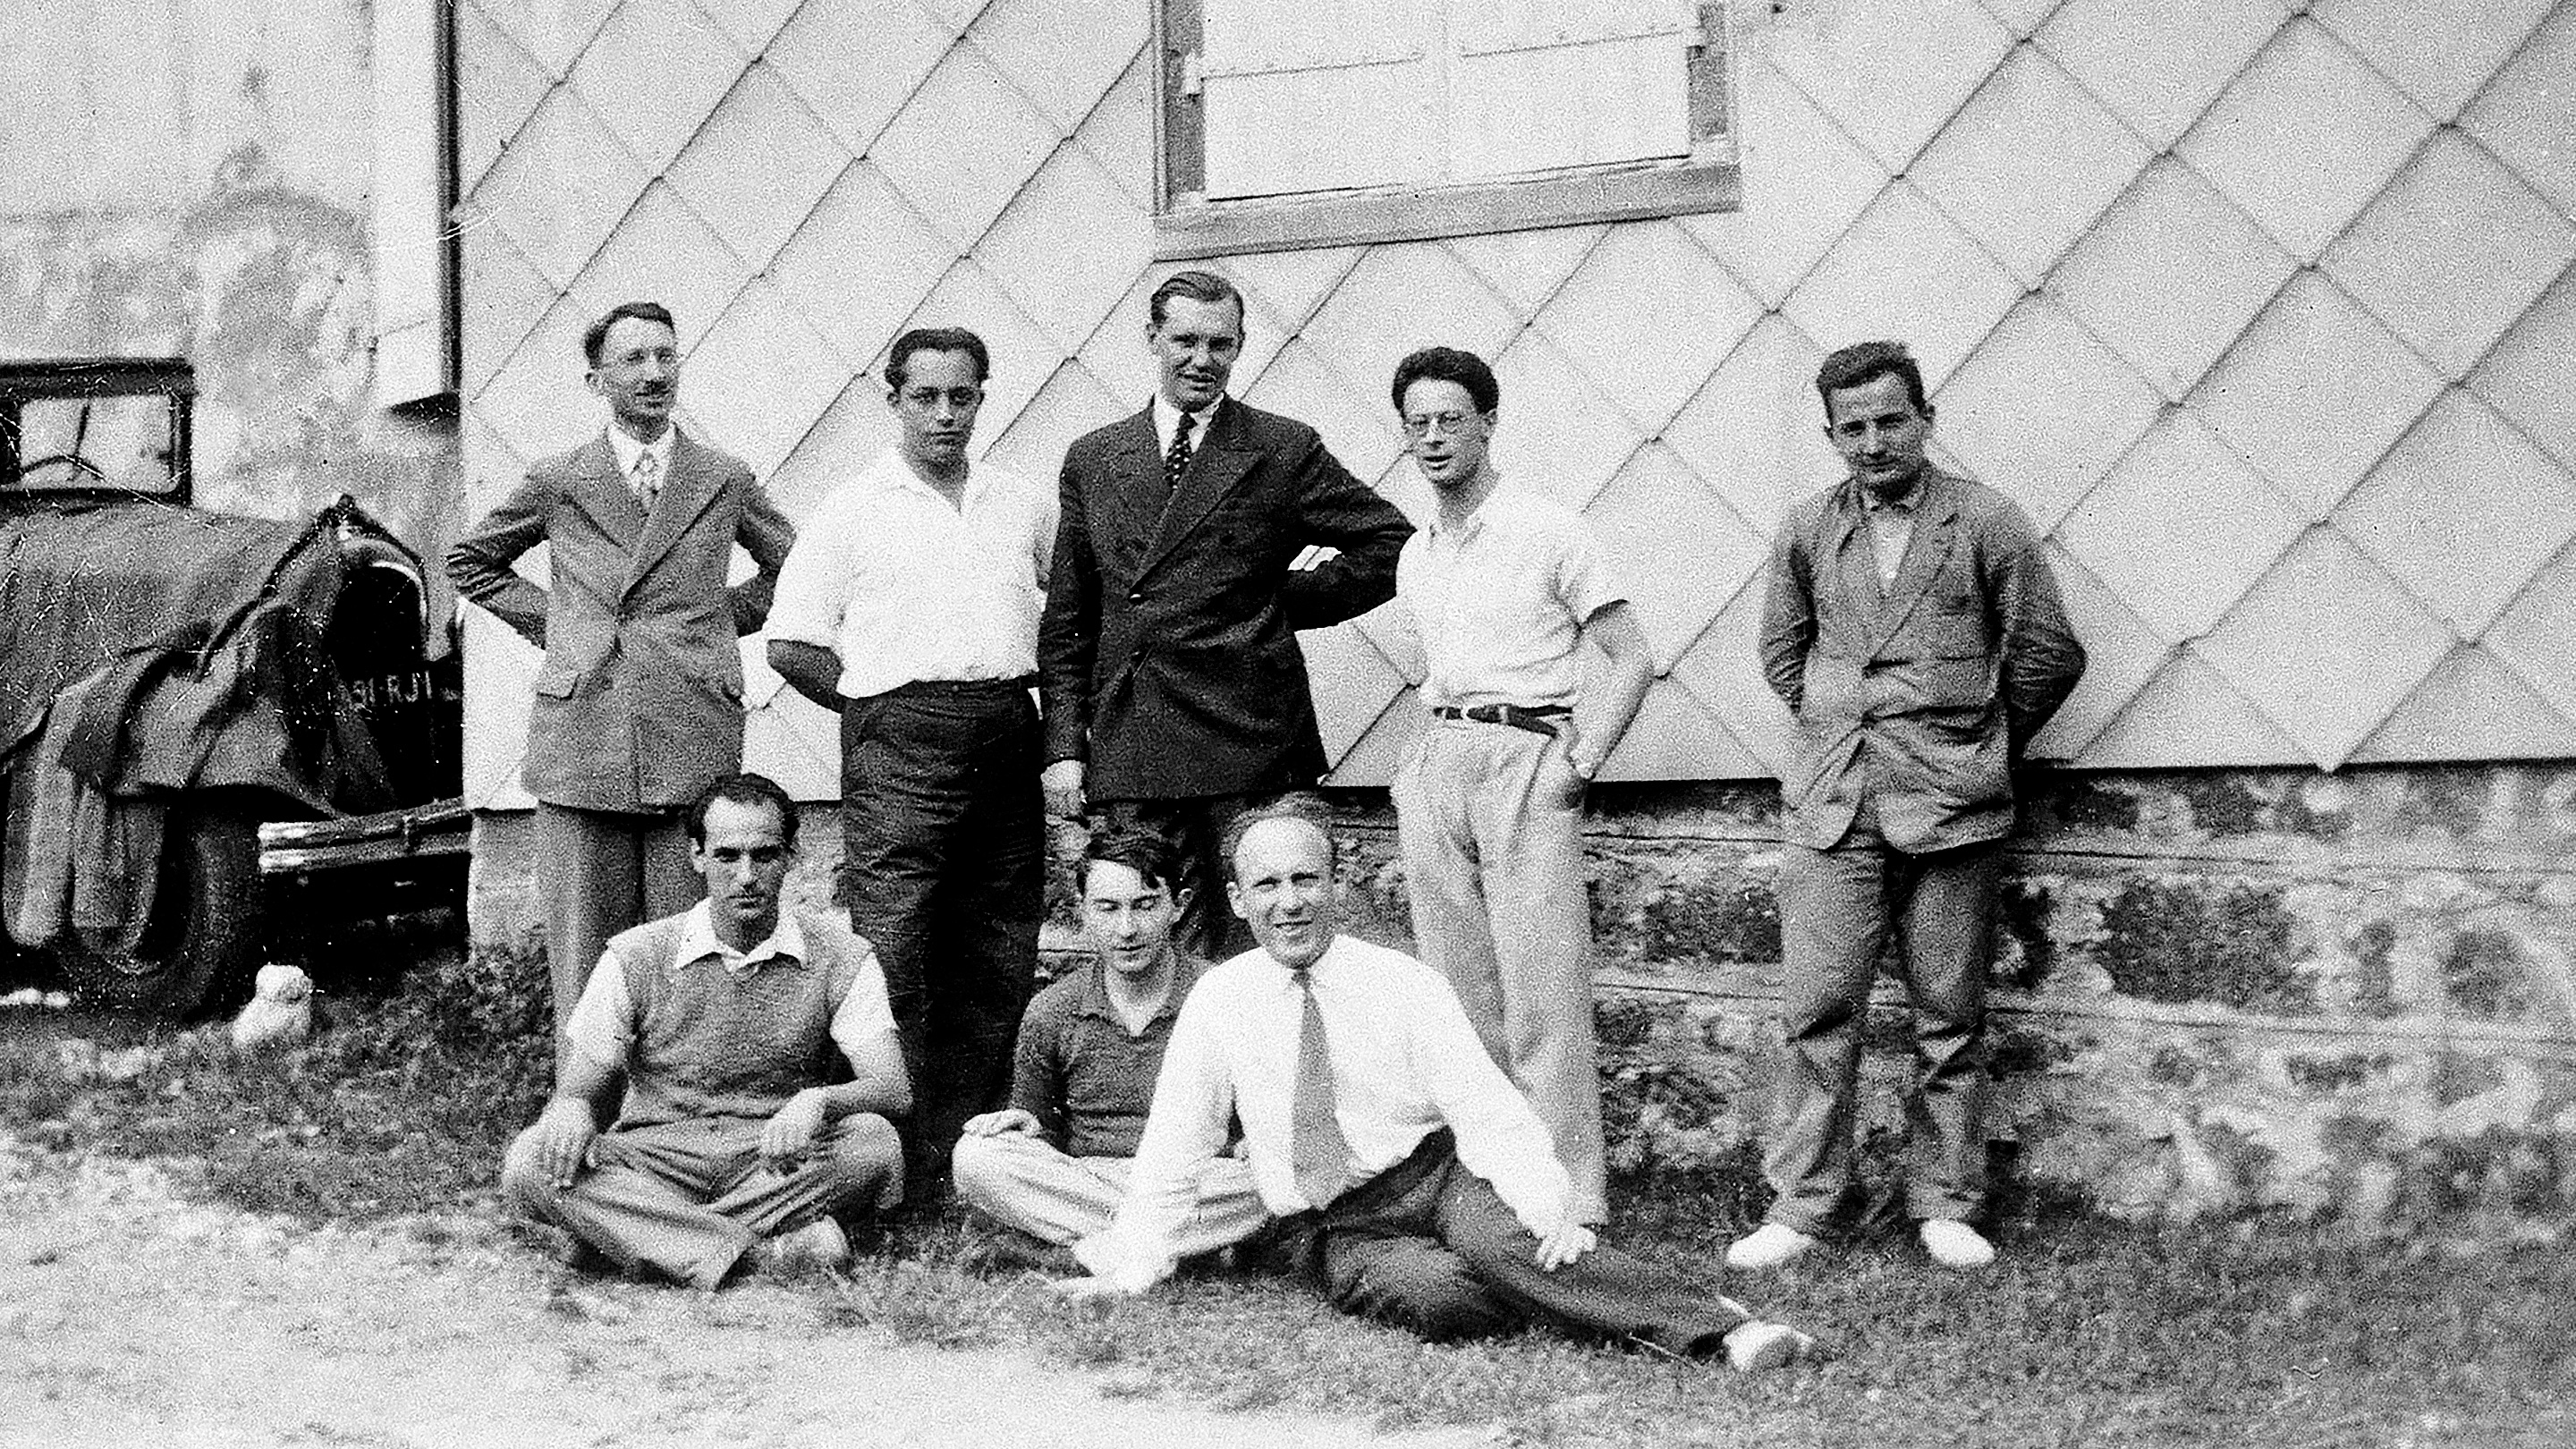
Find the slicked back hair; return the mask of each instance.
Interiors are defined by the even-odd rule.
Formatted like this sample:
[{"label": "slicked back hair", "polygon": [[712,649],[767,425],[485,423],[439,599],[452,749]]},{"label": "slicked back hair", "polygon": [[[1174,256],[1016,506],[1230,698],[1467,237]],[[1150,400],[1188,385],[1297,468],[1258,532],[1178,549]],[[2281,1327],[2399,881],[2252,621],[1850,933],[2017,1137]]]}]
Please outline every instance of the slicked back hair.
[{"label": "slicked back hair", "polygon": [[685,819],[688,837],[694,847],[704,848],[706,836],[706,817],[713,804],[720,800],[746,806],[767,806],[775,811],[781,824],[782,843],[792,850],[796,846],[799,824],[799,809],[792,797],[773,780],[764,775],[745,772],[721,777],[702,790],[689,805]]},{"label": "slicked back hair", "polygon": [[1401,360],[1394,374],[1390,397],[1400,415],[1408,388],[1422,379],[1454,383],[1467,392],[1478,414],[1493,414],[1499,405],[1499,383],[1490,366],[1474,354],[1453,347],[1433,346],[1417,350]]},{"label": "slicked back hair", "polygon": [[1888,374],[1904,379],[1914,410],[1928,416],[1930,410],[1919,365],[1902,342],[1882,340],[1857,343],[1834,351],[1821,363],[1815,380],[1820,399],[1825,407],[1827,424],[1831,425],[1830,395],[1835,391],[1860,386]]},{"label": "slicked back hair", "polygon": [[646,300],[621,303],[588,326],[583,335],[584,354],[589,365],[594,368],[599,367],[607,334],[618,320],[631,318],[659,324],[677,331],[673,314],[660,302]]},{"label": "slicked back hair", "polygon": [[988,380],[990,373],[989,353],[985,342],[973,331],[962,327],[944,326],[912,329],[900,335],[890,349],[884,373],[889,390],[900,390],[905,384],[910,357],[917,352],[963,352],[974,362],[978,384]]},{"label": "slicked back hair", "polygon": [[1329,856],[1333,845],[1331,808],[1319,797],[1305,792],[1291,792],[1245,810],[1232,819],[1221,834],[1220,843],[1228,881],[1238,881],[1237,856],[1244,837],[1256,826],[1274,820],[1296,820],[1312,826],[1325,838]]},{"label": "slicked back hair", "polygon": [[1214,272],[1191,269],[1172,273],[1152,293],[1149,302],[1149,323],[1158,327],[1163,323],[1169,301],[1176,296],[1209,304],[1231,303],[1236,311],[1239,331],[1248,324],[1243,296],[1231,281]]}]

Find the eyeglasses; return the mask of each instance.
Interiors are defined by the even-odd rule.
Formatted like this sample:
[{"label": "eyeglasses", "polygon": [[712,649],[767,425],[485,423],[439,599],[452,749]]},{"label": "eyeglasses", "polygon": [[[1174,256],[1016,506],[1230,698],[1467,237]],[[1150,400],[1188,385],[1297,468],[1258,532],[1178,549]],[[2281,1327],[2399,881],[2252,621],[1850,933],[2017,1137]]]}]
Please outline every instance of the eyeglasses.
[{"label": "eyeglasses", "polygon": [[1430,436],[1435,432],[1445,436],[1459,436],[1471,420],[1482,422],[1484,415],[1452,412],[1445,412],[1440,414],[1408,416],[1401,419],[1402,430],[1409,436],[1418,439]]}]

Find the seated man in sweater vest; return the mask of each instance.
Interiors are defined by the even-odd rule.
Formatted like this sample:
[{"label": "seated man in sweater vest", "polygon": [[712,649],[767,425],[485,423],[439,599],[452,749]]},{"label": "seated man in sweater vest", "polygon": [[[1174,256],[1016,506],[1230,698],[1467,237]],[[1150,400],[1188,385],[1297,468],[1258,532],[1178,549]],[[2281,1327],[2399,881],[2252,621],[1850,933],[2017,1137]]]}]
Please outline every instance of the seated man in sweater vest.
[{"label": "seated man in sweater vest", "polygon": [[[1173,932],[1191,898],[1182,852],[1158,833],[1115,829],[1093,836],[1081,864],[1081,913],[1095,963],[1057,978],[1031,1001],[1019,1031],[1010,1108],[969,1119],[954,1150],[954,1180],[960,1196],[998,1221],[1048,1245],[1069,1245],[1108,1226],[1129,1172],[1177,1013],[1207,963],[1181,949]],[[1257,1232],[1269,1219],[1243,1160],[1221,1155],[1200,1170],[1195,1209],[1174,1242],[1175,1254],[1185,1258],[1224,1247]]]},{"label": "seated man in sweater vest", "polygon": [[[838,1218],[882,1211],[902,1198],[901,1149],[887,1116],[909,1110],[910,1091],[882,976],[871,949],[833,915],[782,912],[779,893],[796,844],[797,806],[776,783],[743,773],[708,786],[686,814],[692,861],[709,891],[700,905],[614,936],[573,1011],[558,1088],[536,1123],[513,1142],[502,1173],[504,1197],[527,1216],[565,1228],[583,1245],[627,1272],[645,1270],[711,1291],[739,1266],[839,1265],[849,1252]],[[622,1074],[625,1088],[614,1128],[602,1133],[596,1124]],[[852,1079],[828,1086],[833,1050],[846,1059]]]}]

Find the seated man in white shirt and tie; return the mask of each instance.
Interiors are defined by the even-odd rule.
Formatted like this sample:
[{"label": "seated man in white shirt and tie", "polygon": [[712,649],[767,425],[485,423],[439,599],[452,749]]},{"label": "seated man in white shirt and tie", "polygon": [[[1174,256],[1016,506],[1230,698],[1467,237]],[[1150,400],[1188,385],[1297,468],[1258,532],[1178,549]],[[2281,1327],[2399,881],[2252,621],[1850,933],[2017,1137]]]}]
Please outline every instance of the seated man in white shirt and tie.
[{"label": "seated man in white shirt and tie", "polygon": [[1332,842],[1313,810],[1284,803],[1242,814],[1228,832],[1229,898],[1258,944],[1203,975],[1176,1021],[1127,1191],[1110,1229],[1075,1246],[1091,1276],[1062,1285],[1072,1295],[1142,1294],[1172,1271],[1177,1233],[1195,1205],[1200,1170],[1227,1145],[1229,1120],[1239,1118],[1256,1188],[1272,1213],[1312,1231],[1324,1290],[1340,1309],[1401,1324],[1434,1341],[1504,1331],[1535,1321],[1693,1356],[1722,1356],[1739,1371],[1781,1367],[1813,1348],[1813,1339],[1687,1280],[1595,1241],[1544,1124],[1482,1048],[1455,995],[1438,974],[1406,955],[1340,935]]}]

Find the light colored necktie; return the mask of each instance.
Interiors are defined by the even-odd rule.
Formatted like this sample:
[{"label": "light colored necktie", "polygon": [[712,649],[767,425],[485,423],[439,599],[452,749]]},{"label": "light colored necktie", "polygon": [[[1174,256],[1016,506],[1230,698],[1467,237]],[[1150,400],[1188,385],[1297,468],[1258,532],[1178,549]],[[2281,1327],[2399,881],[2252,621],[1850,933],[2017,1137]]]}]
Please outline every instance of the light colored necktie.
[{"label": "light colored necktie", "polygon": [[660,484],[660,467],[657,455],[648,450],[639,455],[632,474],[633,491],[640,505],[649,515],[657,501]]},{"label": "light colored necktie", "polygon": [[1293,1090],[1291,1124],[1291,1163],[1293,1179],[1302,1198],[1320,1211],[1344,1190],[1350,1151],[1337,1121],[1333,1077],[1324,1025],[1309,969],[1292,972],[1301,992],[1302,1004],[1297,1071]]},{"label": "light colored necktie", "polygon": [[1164,461],[1167,489],[1175,489],[1187,469],[1194,452],[1190,437],[1194,421],[1192,415],[1183,413],[1179,416],[1172,443]]}]

